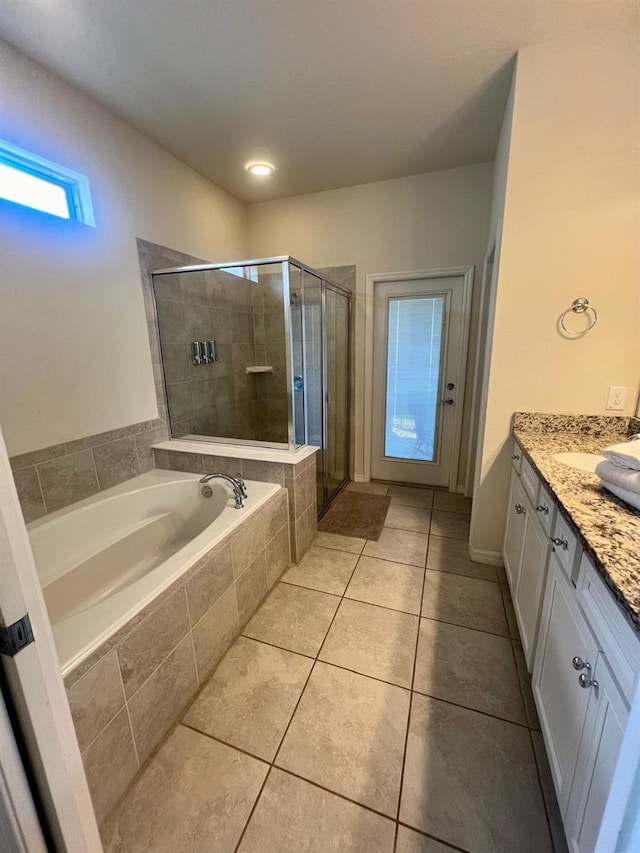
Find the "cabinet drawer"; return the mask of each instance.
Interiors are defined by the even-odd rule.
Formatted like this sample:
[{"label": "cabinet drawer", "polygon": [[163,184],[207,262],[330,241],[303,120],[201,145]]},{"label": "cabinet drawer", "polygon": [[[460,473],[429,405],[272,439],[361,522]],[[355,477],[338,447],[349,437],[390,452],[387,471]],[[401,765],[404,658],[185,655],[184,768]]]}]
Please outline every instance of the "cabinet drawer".
[{"label": "cabinet drawer", "polygon": [[540,483],[537,503],[535,504],[536,514],[538,519],[547,535],[551,537],[551,533],[555,520],[556,510],[556,506],[554,501],[551,497],[544,485]]},{"label": "cabinet drawer", "polygon": [[640,670],[640,636],[629,623],[626,616],[622,613],[612,594],[587,555],[583,554],[580,564],[577,587],[577,595],[579,603],[598,641],[599,648],[603,651],[627,701],[631,701],[634,686]]},{"label": "cabinet drawer", "polygon": [[565,572],[567,577],[575,584],[575,575],[582,550],[575,535],[562,515],[557,511],[555,520],[553,524],[551,540],[553,544],[553,549],[556,554],[558,561]]},{"label": "cabinet drawer", "polygon": [[538,477],[533,467],[526,458],[523,457],[522,460],[520,476],[524,488],[533,505],[536,506],[537,504],[539,481]]},{"label": "cabinet drawer", "polygon": [[522,461],[523,457],[523,453],[516,440],[515,442],[514,440],[511,458],[512,460],[513,466],[518,474],[520,474]]}]

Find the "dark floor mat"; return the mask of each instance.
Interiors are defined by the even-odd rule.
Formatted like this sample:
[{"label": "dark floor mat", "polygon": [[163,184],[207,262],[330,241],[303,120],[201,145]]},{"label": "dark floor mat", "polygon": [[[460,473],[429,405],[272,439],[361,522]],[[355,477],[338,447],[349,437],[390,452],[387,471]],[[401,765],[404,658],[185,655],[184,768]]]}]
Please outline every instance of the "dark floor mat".
[{"label": "dark floor mat", "polygon": [[318,531],[354,537],[377,540],[381,534],[391,500],[389,496],[371,494],[344,490],[336,499],[326,514],[318,524]]}]

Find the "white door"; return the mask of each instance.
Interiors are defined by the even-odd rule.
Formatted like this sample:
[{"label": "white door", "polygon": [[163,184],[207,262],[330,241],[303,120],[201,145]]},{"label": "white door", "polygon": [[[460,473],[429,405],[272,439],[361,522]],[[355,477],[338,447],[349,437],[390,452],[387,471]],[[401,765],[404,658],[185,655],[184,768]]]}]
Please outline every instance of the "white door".
[{"label": "white door", "polygon": [[[38,790],[38,794],[55,848],[73,853],[96,853],[102,849],[97,826],[49,622],[3,439],[0,431],[0,625],[12,626],[28,614],[35,641],[18,650],[13,656],[0,655],[0,665],[4,679],[3,689],[8,690]],[[12,815],[13,834],[31,839],[36,831],[25,797],[24,785],[19,774],[3,775],[0,791],[2,816]],[[6,758],[3,751],[0,759],[4,771]]]},{"label": "white door", "polygon": [[372,478],[455,488],[463,401],[468,319],[469,279],[464,274],[444,275],[419,279],[379,281],[374,289],[374,344],[372,449],[371,470]]}]

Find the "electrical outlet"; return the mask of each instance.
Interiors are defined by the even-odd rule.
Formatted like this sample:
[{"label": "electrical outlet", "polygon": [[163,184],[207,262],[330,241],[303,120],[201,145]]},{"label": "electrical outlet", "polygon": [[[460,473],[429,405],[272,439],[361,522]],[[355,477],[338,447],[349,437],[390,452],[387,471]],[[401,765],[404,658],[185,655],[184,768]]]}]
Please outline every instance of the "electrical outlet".
[{"label": "electrical outlet", "polygon": [[608,396],[606,410],[624,410],[626,397],[627,387],[625,386],[610,386]]}]

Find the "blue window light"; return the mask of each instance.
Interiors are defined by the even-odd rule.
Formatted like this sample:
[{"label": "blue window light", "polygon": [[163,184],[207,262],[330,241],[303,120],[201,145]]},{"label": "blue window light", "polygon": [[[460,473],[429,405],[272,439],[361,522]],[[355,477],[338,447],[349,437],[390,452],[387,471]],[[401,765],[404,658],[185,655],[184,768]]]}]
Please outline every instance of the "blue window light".
[{"label": "blue window light", "polygon": [[64,219],[73,220],[91,226],[95,226],[88,181],[86,177],[67,168],[54,163],[0,139],[0,198],[39,211]]}]

